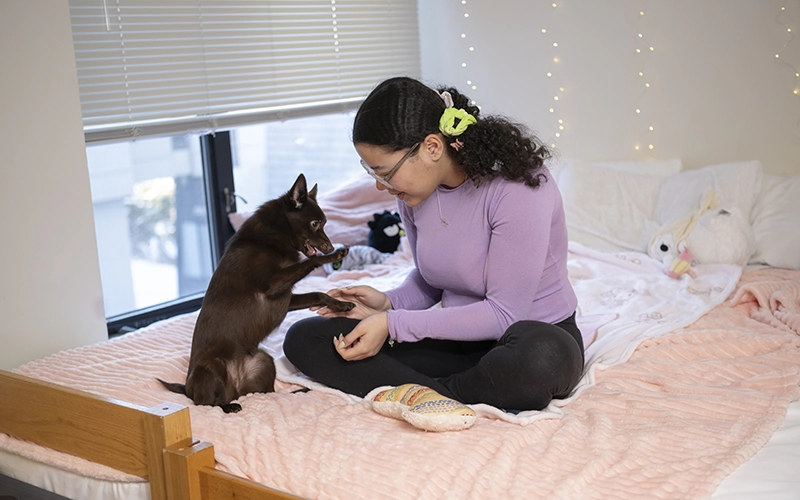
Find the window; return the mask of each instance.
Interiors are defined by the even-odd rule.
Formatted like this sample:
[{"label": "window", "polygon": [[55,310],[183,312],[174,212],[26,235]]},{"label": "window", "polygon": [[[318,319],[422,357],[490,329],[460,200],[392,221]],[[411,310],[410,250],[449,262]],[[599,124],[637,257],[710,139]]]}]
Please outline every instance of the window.
[{"label": "window", "polygon": [[199,137],[183,135],[88,146],[87,154],[106,316],[111,317],[205,291],[213,269],[209,240],[209,229]]},{"label": "window", "polygon": [[196,310],[232,229],[226,216],[246,199],[244,210],[254,210],[260,203],[284,193],[301,172],[323,192],[361,171],[350,140],[353,112],[376,83],[395,75],[420,76],[420,65],[416,0],[203,0],[69,0],[106,311],[110,334],[122,328],[136,328],[170,315]]},{"label": "window", "polygon": [[[350,138],[354,116],[353,112],[344,114],[334,114],[240,127],[232,129],[233,169],[234,184],[241,211],[254,210],[260,203],[280,196],[290,188],[300,172],[304,174],[310,186],[317,183],[321,193],[329,190],[353,176],[363,173]],[[244,208],[240,205],[246,200]]]}]

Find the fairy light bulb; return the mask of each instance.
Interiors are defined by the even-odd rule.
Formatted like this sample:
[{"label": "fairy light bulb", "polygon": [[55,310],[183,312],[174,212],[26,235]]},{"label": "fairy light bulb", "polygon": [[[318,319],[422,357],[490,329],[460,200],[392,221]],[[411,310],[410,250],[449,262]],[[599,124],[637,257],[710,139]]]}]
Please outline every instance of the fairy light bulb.
[{"label": "fairy light bulb", "polygon": [[[642,56],[637,58],[640,68],[637,72],[638,78],[644,78],[644,73],[643,69],[647,62],[645,55],[655,52],[655,45],[643,44],[643,41],[647,34],[646,27],[642,25],[640,19],[645,16],[645,11],[639,10],[639,19],[634,20],[636,31],[634,31],[636,40],[635,53]],[[649,142],[651,139],[645,140],[643,136],[648,132],[653,132],[655,128],[651,125],[647,125],[646,131],[640,132],[639,143],[634,145],[634,149],[637,151],[644,149],[654,150],[655,145]],[[634,110],[637,115],[643,115],[643,105],[646,94],[643,93],[638,96]],[[646,90],[651,87],[651,82],[644,79],[643,84]]]},{"label": "fairy light bulb", "polygon": [[[775,21],[782,26],[786,31],[789,34],[782,47],[781,52],[775,53],[775,60],[782,66],[789,67],[796,78],[800,79],[800,71],[793,61],[793,57],[782,57],[782,52],[789,51],[797,46],[795,42],[790,48],[790,45],[795,39],[792,26],[788,25],[782,18],[785,11],[787,10],[785,5],[781,7]],[[800,80],[798,80],[791,89],[791,94],[793,97],[800,96]],[[794,130],[794,134],[800,137],[800,120],[798,120]]]},{"label": "fairy light bulb", "polygon": [[[550,38],[546,41],[550,48],[553,65],[561,62],[558,52],[560,45],[556,40]],[[554,124],[555,130],[552,137],[551,148],[557,148],[556,139],[561,139],[561,133],[564,129],[562,124],[564,120],[558,119],[558,124]],[[560,105],[561,99],[559,94],[564,92],[564,87],[557,82],[554,82],[553,97],[553,101]],[[546,75],[548,79],[555,79],[560,77],[560,74],[550,71],[546,71]],[[549,37],[551,34],[547,26],[540,26],[541,34]],[[554,118],[558,118],[555,107],[550,107],[548,110],[550,114],[555,114]],[[550,4],[554,9],[558,7],[557,3]]]}]

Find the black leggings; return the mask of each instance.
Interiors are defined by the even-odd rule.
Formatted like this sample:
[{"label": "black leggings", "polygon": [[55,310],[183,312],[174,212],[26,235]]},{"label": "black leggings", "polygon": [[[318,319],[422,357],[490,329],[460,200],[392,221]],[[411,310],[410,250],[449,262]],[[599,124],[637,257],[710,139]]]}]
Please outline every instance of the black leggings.
[{"label": "black leggings", "polygon": [[359,361],[345,361],[333,347],[333,337],[350,332],[359,321],[354,319],[313,317],[300,320],[290,327],[286,335],[283,347],[287,359],[309,377],[328,386],[362,397],[376,387],[414,383],[429,387],[444,395],[467,404],[482,403],[509,410],[538,410],[547,406],[552,399],[567,397],[581,377],[584,363],[583,342],[574,315],[555,325],[536,321],[520,321],[511,325],[499,340],[474,342],[428,339],[415,342],[387,344],[375,356]]}]

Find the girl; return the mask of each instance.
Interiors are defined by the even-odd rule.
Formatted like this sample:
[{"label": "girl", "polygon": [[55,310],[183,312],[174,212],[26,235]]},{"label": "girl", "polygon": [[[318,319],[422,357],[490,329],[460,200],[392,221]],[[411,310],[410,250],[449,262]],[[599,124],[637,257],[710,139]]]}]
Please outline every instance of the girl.
[{"label": "girl", "polygon": [[288,330],[283,348],[288,359],[306,375],[329,386],[362,397],[380,385],[418,384],[465,404],[486,403],[502,409],[537,410],[546,407],[553,398],[566,398],[581,378],[584,361],[582,338],[575,321],[577,299],[567,277],[567,233],[561,195],[543,162],[550,154],[525,128],[498,116],[480,117],[479,109],[454,88],[436,91],[413,79],[401,77],[382,82],[370,93],[354,117],[353,142],[365,170],[376,180],[376,188],[395,195],[416,266],[401,286],[384,293],[364,285],[328,291],[334,298],[356,302],[356,307],[345,314],[318,308],[319,317],[298,321]]}]

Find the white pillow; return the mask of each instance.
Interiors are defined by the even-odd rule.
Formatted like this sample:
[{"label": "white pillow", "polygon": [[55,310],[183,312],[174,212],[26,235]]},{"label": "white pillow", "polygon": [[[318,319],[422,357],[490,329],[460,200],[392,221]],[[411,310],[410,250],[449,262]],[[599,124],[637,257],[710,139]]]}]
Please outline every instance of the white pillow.
[{"label": "white pillow", "polygon": [[693,214],[698,210],[700,202],[709,188],[714,189],[720,207],[732,211],[737,211],[746,221],[751,221],[751,213],[760,185],[762,169],[759,160],[713,165],[701,169],[683,171],[668,177],[662,185],[656,206],[656,220],[662,225],[669,224]]},{"label": "white pillow", "polygon": [[611,252],[629,250],[646,252],[649,241],[660,225],[655,218],[655,204],[662,184],[669,174],[680,170],[680,160],[670,160],[663,162],[617,162],[601,164],[572,161],[561,166],[557,180],[564,203],[569,239],[599,250]]},{"label": "white pillow", "polygon": [[751,214],[756,241],[756,249],[750,260],[750,264],[764,264],[776,267],[800,270],[800,176],[764,174],[762,178],[762,184]]}]

